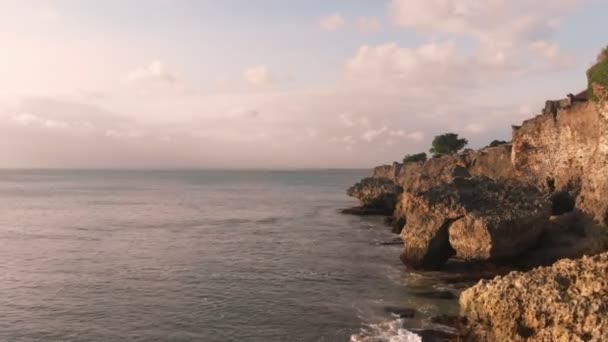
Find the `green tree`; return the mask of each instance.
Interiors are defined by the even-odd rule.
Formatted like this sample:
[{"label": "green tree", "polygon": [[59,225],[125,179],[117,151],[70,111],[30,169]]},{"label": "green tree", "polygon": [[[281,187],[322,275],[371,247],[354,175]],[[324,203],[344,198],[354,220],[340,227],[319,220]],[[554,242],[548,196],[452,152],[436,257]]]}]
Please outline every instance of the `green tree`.
[{"label": "green tree", "polygon": [[463,148],[468,144],[468,140],[463,138],[459,138],[458,134],[452,133],[447,133],[435,137],[432,143],[432,148],[431,146],[430,153],[434,156],[438,156],[450,154],[454,154]]},{"label": "green tree", "polygon": [[603,63],[608,61],[608,46],[605,46],[598,55],[596,60],[596,64],[598,64]]},{"label": "green tree", "polygon": [[498,140],[494,140],[487,146],[490,147],[495,147],[505,144],[507,144],[507,141]]},{"label": "green tree", "polygon": [[599,100],[598,99],[597,94],[594,93],[593,86],[594,83],[602,86],[606,89],[608,89],[608,47],[605,47],[600,53],[597,58],[596,64],[590,68],[587,72],[588,84],[588,90],[589,98],[595,101]]},{"label": "green tree", "polygon": [[418,162],[422,161],[423,162],[427,160],[427,154],[423,152],[414,154],[408,155],[406,155],[403,160],[403,162],[404,164],[410,162]]}]

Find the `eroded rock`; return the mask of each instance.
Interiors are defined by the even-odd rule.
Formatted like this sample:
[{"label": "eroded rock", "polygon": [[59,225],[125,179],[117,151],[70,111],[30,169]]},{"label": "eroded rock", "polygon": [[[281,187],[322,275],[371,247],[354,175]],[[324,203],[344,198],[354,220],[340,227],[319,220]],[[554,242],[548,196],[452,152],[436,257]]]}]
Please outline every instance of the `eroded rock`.
[{"label": "eroded rock", "polygon": [[368,177],[359,182],[347,190],[347,194],[360,200],[364,208],[377,209],[388,215],[392,214],[394,210],[399,197],[403,189],[388,178],[378,178]]},{"label": "eroded rock", "polygon": [[550,267],[541,267],[526,273],[514,272],[490,281],[483,281],[462,293],[460,298],[461,314],[466,317],[469,325],[468,338],[473,341],[524,341],[528,340],[541,341],[608,341],[608,277],[608,252],[594,257],[586,257],[576,260],[563,259]]},{"label": "eroded rock", "polygon": [[496,182],[485,177],[456,178],[452,183],[443,184],[418,193],[405,193],[402,197],[402,204],[405,210],[407,224],[401,235],[405,246],[401,261],[414,268],[435,269],[443,265],[450,256],[455,256],[468,261],[483,261],[510,258],[521,254],[536,244],[549,217],[549,200],[533,187]]}]

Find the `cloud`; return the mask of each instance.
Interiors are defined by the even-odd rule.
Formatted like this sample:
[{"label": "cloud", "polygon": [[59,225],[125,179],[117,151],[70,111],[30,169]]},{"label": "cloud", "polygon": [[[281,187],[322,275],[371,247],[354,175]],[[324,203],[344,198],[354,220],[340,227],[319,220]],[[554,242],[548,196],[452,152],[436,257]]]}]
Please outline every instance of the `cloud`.
[{"label": "cloud", "polygon": [[554,46],[550,47],[546,46],[539,47],[538,44],[552,37],[559,25],[560,18],[573,8],[586,2],[586,0],[571,0],[537,1],[520,0],[504,1],[500,0],[482,1],[458,0],[449,1],[441,0],[392,0],[389,9],[393,22],[400,27],[413,29],[422,33],[434,35],[439,34],[449,37],[472,37],[480,41],[479,54],[490,63],[501,63],[520,58],[526,58],[530,52],[539,52],[539,57],[545,57],[547,62],[555,62],[559,65],[563,64],[563,57],[558,57],[559,50]]},{"label": "cloud", "polygon": [[403,130],[393,130],[389,131],[389,136],[394,137],[401,138],[416,142],[419,142],[423,140],[425,136],[424,132],[418,131],[411,132],[407,132]]},{"label": "cloud", "polygon": [[478,123],[469,123],[464,127],[464,131],[469,133],[476,134],[486,131],[486,127],[482,124]]},{"label": "cloud", "polygon": [[369,129],[364,132],[361,137],[364,141],[371,142],[380,136],[387,132],[388,129],[385,125],[384,127],[377,129]]},{"label": "cloud", "polygon": [[228,116],[228,117],[233,118],[240,119],[238,118],[255,119],[259,117],[260,117],[260,113],[258,110],[245,108],[241,107],[237,107],[229,111]]},{"label": "cloud", "polygon": [[457,52],[455,43],[449,42],[429,43],[416,48],[404,48],[392,43],[375,46],[363,46],[358,49],[354,57],[350,58],[346,64],[346,75],[348,79],[360,85],[366,85],[372,88],[383,86],[391,88],[399,87],[414,88],[423,88],[427,89],[441,87],[471,86],[475,80],[475,68],[479,66],[469,58],[460,56]]},{"label": "cloud", "polygon": [[473,36],[480,39],[523,40],[532,41],[549,34],[554,31],[559,17],[572,8],[585,2],[584,0],[556,0],[548,2],[521,0],[504,1],[500,0],[481,1],[461,0],[392,0],[390,7],[391,16],[396,24],[402,27],[415,29],[422,32],[426,32]]},{"label": "cloud", "polygon": [[125,79],[129,82],[148,82],[171,83],[175,83],[177,79],[176,75],[169,71],[166,67],[162,62],[158,60],[154,60],[145,66],[138,67],[129,73]]},{"label": "cloud", "polygon": [[380,22],[378,18],[370,17],[362,17],[357,20],[357,25],[360,31],[368,33],[373,32],[375,32],[379,30],[381,26]]},{"label": "cloud", "polygon": [[13,120],[18,124],[22,126],[36,126],[44,128],[53,129],[66,129],[71,127],[70,123],[63,121],[55,120],[51,119],[47,119],[31,114],[27,113],[24,113],[13,116]]},{"label": "cloud", "polygon": [[336,31],[340,29],[344,26],[346,22],[342,15],[338,13],[336,13],[323,18],[322,18],[319,23],[320,27],[324,30],[329,31]]},{"label": "cloud", "polygon": [[273,81],[273,75],[267,67],[263,65],[252,67],[244,71],[244,77],[251,85],[258,86],[267,86],[272,85]]}]

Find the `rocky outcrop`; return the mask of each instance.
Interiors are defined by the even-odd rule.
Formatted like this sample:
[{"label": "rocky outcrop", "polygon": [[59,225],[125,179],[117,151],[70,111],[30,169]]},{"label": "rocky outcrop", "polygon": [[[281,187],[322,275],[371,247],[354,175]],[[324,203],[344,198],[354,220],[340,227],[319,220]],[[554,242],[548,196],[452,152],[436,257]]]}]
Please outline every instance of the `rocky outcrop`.
[{"label": "rocky outcrop", "polygon": [[[432,187],[447,183],[451,183],[454,179],[473,176],[483,176],[493,180],[507,182],[517,178],[511,162],[511,144],[506,144],[495,147],[490,147],[474,151],[469,151],[454,155],[449,155],[431,159],[424,162],[408,163],[400,167],[395,181],[403,188],[405,192],[414,193],[427,190]],[[395,218],[406,218],[405,204],[399,204],[394,214]]]},{"label": "rocky outcrop", "polygon": [[403,191],[401,187],[396,184],[388,178],[378,178],[368,177],[359,182],[347,190],[347,194],[360,200],[362,204],[362,208],[359,209],[363,212],[367,209],[377,214],[388,215],[392,215],[400,195]]},{"label": "rocky outcrop", "polygon": [[384,178],[389,179],[397,184],[397,179],[401,171],[403,164],[395,162],[391,165],[383,165],[373,168],[371,176],[373,178]]},{"label": "rocky outcrop", "polygon": [[405,245],[405,249],[401,257],[405,264],[414,268],[432,269],[440,267],[452,256],[469,261],[482,261],[506,259],[522,254],[537,243],[549,218],[549,199],[531,186],[514,185],[504,182],[497,182],[485,177],[472,177],[468,178],[456,178],[450,183],[445,183],[420,192],[405,192],[399,207],[405,212],[407,224],[401,235]]},{"label": "rocky outcrop", "polygon": [[[576,102],[569,106],[560,108],[554,113],[547,113],[526,121],[513,132],[513,142],[512,163],[519,177],[545,191],[563,191],[572,195],[577,207],[588,213],[599,222],[608,225],[608,203],[605,199],[605,195],[608,191],[608,178],[606,174],[608,167],[608,100],[600,98],[600,102]],[[602,89],[598,88],[597,93],[602,95]]]},{"label": "rocky outcrop", "polygon": [[605,300],[608,296],[608,252],[592,257],[587,257],[577,260],[562,260],[549,267],[542,267],[526,273],[514,272],[502,277],[498,277],[490,281],[481,281],[475,286],[462,293],[460,299],[461,313],[467,320],[469,327],[468,340],[476,341],[608,341],[608,305]]}]

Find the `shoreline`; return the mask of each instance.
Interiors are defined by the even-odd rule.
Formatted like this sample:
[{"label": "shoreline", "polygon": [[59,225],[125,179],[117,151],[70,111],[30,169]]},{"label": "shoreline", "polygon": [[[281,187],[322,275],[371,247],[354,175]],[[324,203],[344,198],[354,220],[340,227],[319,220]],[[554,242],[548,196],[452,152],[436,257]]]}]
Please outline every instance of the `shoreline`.
[{"label": "shoreline", "polygon": [[[347,194],[361,200],[361,207],[343,210],[344,214],[385,216],[388,224],[400,237],[405,247],[400,258],[407,268],[419,272],[435,272],[456,278],[448,281],[470,281],[460,296],[460,317],[444,318],[445,326],[458,330],[459,334],[444,338],[478,341],[561,338],[575,339],[608,338],[608,314],[587,307],[587,314],[595,317],[600,327],[594,328],[585,325],[581,317],[571,313],[580,294],[575,291],[579,287],[592,286],[596,289],[586,295],[600,300],[597,294],[608,289],[608,283],[597,281],[582,285],[576,274],[591,272],[600,279],[596,266],[603,263],[608,251],[608,204],[601,200],[608,192],[608,179],[605,175],[608,160],[608,99],[606,95],[597,101],[570,102],[566,100],[548,101],[543,113],[513,128],[513,141],[427,160],[396,163],[375,167],[369,176],[349,189]],[[559,308],[559,300],[550,298],[544,303],[541,298],[555,286],[563,291],[574,291],[563,307]],[[558,325],[545,321],[531,320],[533,310],[569,317]],[[519,299],[525,297],[527,302],[542,300],[532,309],[512,308],[509,303]],[[541,275],[548,279],[567,266],[572,276],[567,280],[534,280]],[[524,280],[534,285],[513,294],[506,290]],[[601,86],[594,85],[595,94],[608,94]],[[491,293],[496,302],[486,303]],[[456,269],[463,277],[453,276]],[[585,259],[586,255],[598,257]]]}]

